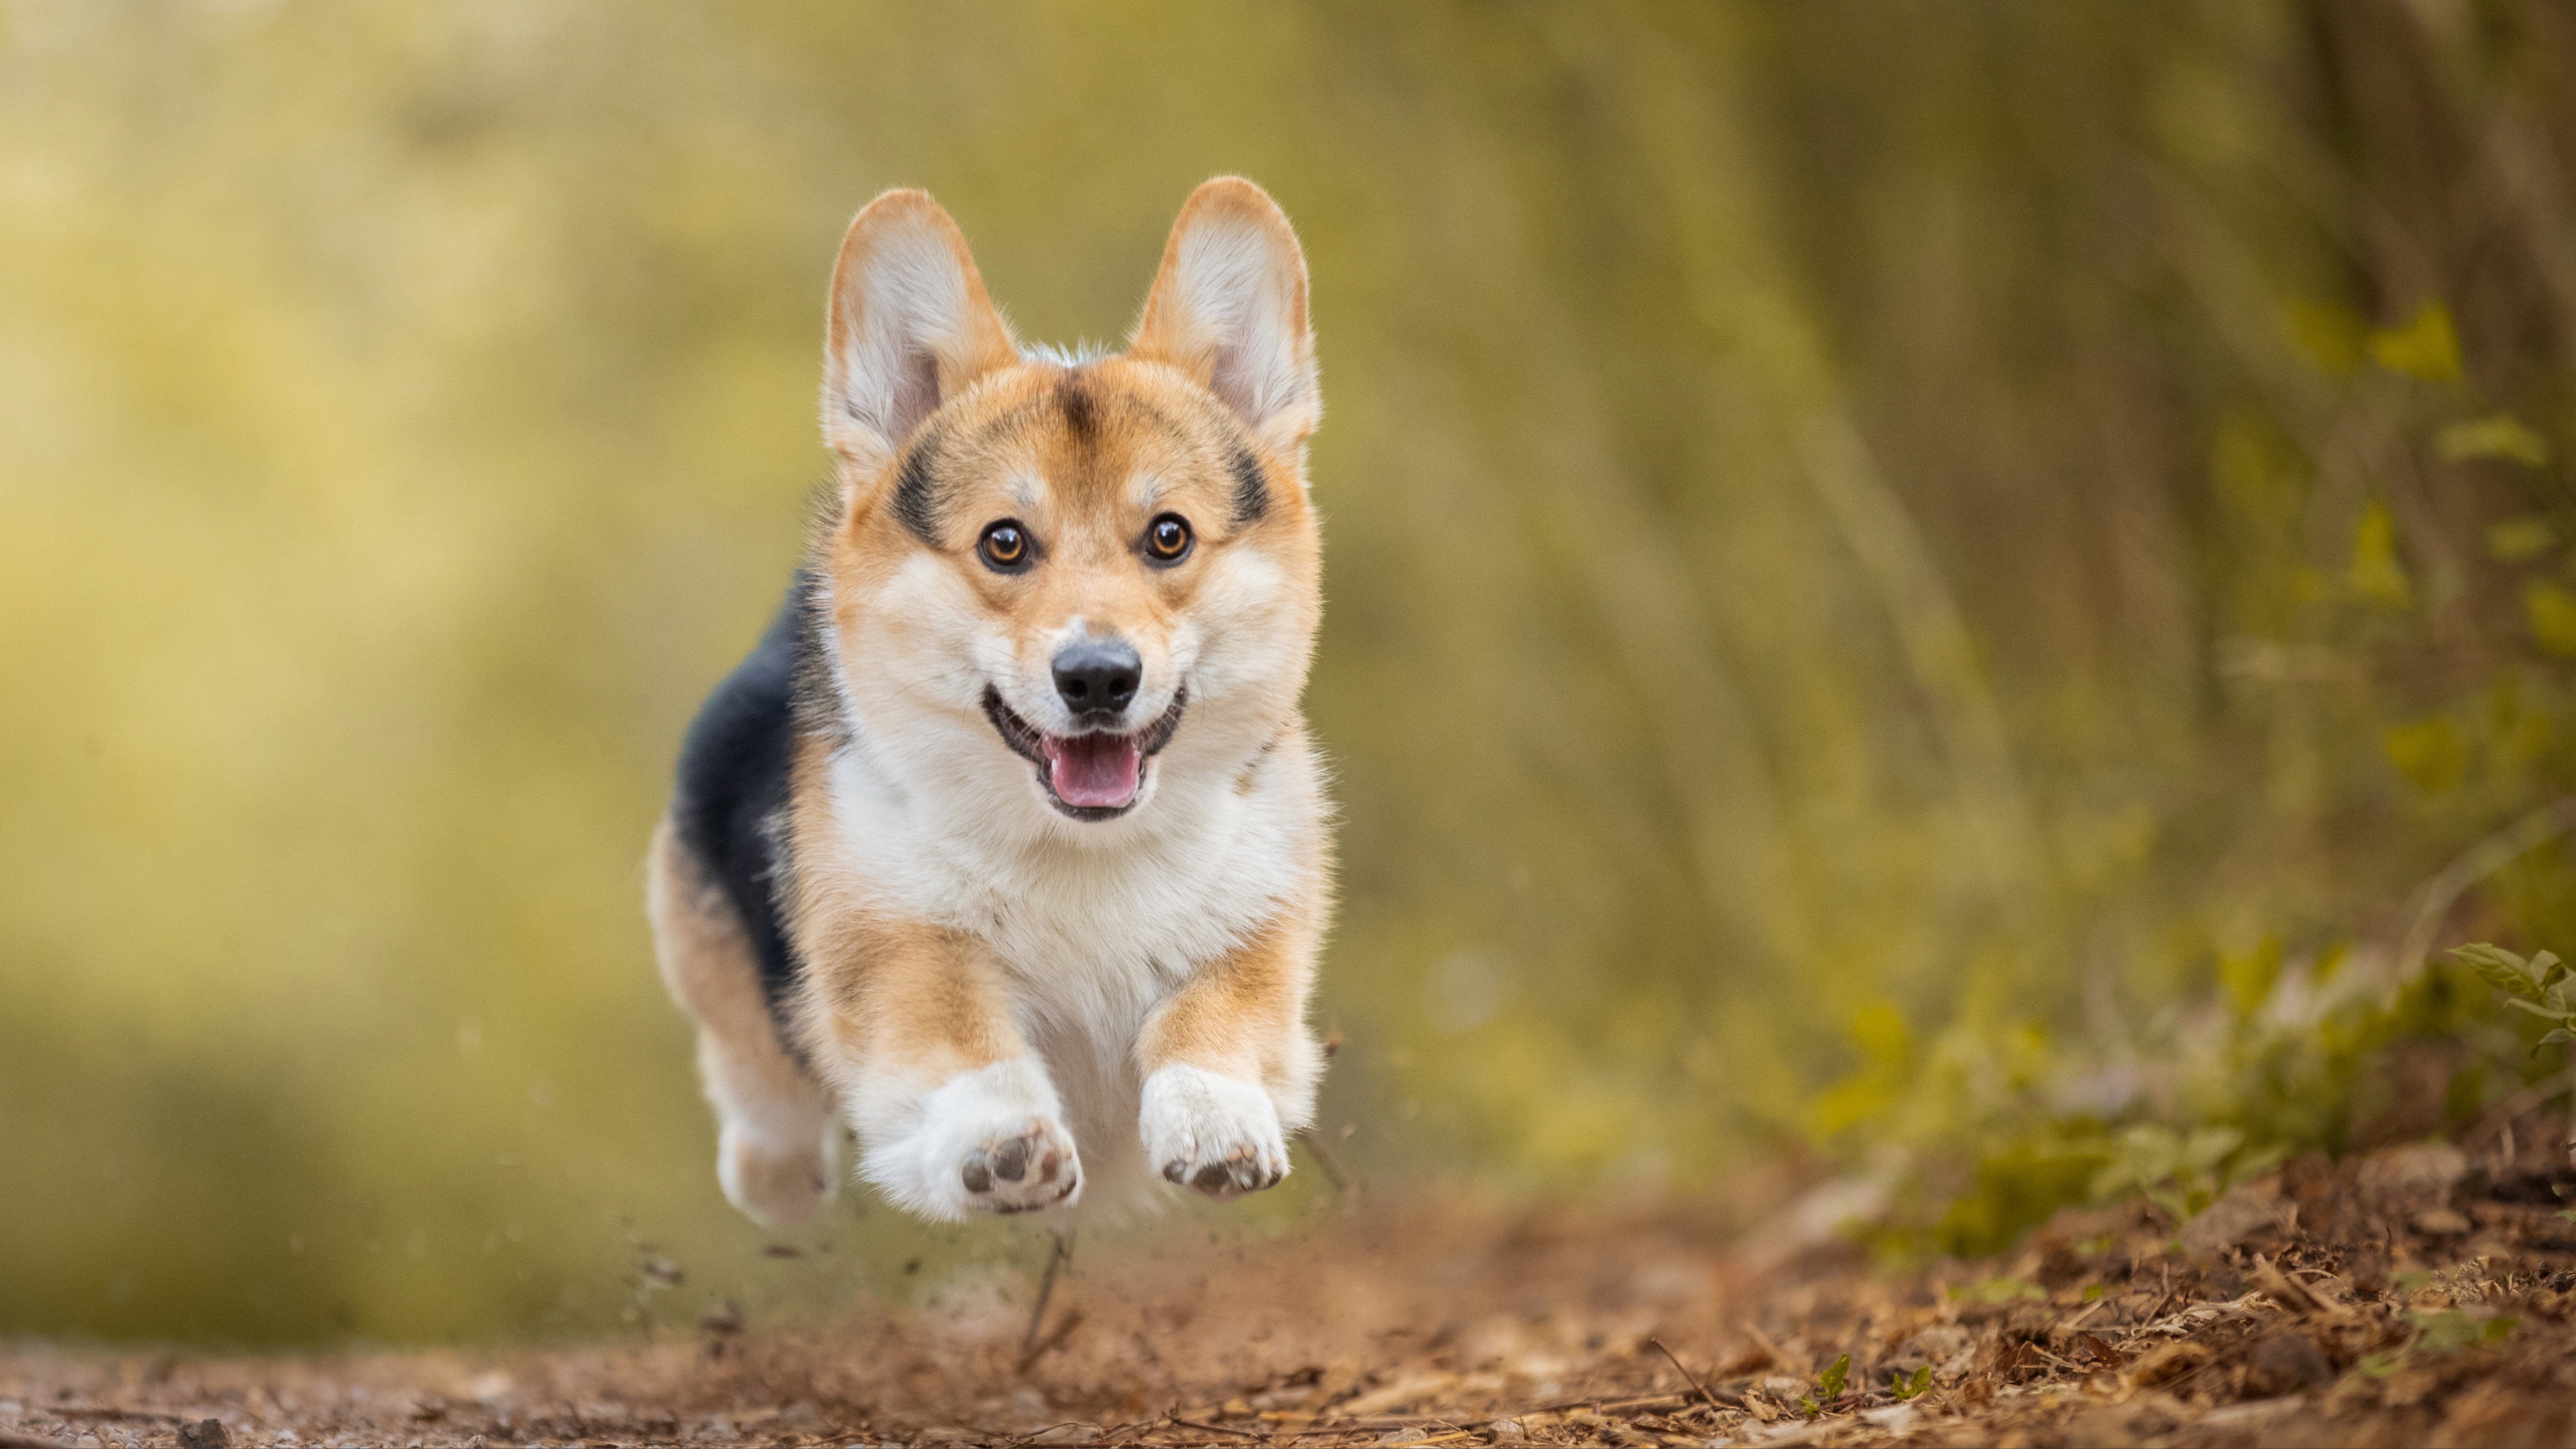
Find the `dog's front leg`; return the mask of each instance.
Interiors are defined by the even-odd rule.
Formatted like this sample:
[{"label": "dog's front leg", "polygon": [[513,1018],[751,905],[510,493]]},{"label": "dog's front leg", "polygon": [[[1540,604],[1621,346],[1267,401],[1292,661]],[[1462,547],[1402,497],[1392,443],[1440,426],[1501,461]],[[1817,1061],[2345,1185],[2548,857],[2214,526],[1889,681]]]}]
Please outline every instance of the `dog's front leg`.
[{"label": "dog's front leg", "polygon": [[822,1064],[863,1147],[860,1172],[898,1205],[926,1216],[956,1221],[977,1212],[1020,1213],[1074,1202],[1082,1186],[1081,1165],[1053,1083],[1011,1020],[1001,975],[982,946],[967,935],[930,927],[879,925],[843,935],[815,978],[814,1022]]},{"label": "dog's front leg", "polygon": [[1139,1127],[1149,1162],[1167,1179],[1221,1198],[1271,1187],[1290,1171],[1286,1134],[1310,1123],[1321,1055],[1303,1021],[1314,943],[1312,928],[1300,919],[1282,919],[1227,956],[1204,967],[1150,1017],[1138,1043],[1138,1063],[1144,1078]]}]

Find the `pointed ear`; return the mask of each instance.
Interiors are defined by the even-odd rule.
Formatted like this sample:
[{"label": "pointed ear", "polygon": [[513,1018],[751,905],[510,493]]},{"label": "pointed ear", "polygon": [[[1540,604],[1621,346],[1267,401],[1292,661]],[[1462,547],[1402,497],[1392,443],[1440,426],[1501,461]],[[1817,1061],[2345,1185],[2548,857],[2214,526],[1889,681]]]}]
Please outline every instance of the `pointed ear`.
[{"label": "pointed ear", "polygon": [[854,480],[876,474],[888,466],[915,425],[978,378],[1018,359],[1008,326],[992,305],[958,226],[926,192],[890,189],[866,206],[850,224],[835,265],[828,307],[822,417],[825,441],[845,462],[845,476]]},{"label": "pointed ear", "polygon": [[1273,448],[1292,453],[1320,421],[1320,402],[1308,312],[1308,278],[1302,251],[1286,217],[1263,189],[1240,177],[1219,177],[1197,187],[1179,214],[1129,349],[1132,356],[1175,366],[1209,388]]}]

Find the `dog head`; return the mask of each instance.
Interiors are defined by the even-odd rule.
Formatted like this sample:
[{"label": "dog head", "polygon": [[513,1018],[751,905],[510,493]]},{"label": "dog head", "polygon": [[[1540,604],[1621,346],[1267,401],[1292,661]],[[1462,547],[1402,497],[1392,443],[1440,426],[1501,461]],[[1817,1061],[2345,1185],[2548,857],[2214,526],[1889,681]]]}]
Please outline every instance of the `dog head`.
[{"label": "dog head", "polygon": [[842,506],[821,550],[836,687],[860,747],[871,752],[892,785],[968,809],[1016,811],[1087,837],[1105,822],[1153,814],[1159,798],[1226,787],[1294,720],[1319,613],[1317,533],[1304,482],[1304,445],[1319,416],[1303,256],[1284,214],[1250,181],[1222,177],[1197,188],[1179,215],[1128,350],[1098,358],[1020,349],[989,297],[956,224],[926,193],[889,191],[857,215],[839,253],[829,304],[822,423],[840,472]]}]

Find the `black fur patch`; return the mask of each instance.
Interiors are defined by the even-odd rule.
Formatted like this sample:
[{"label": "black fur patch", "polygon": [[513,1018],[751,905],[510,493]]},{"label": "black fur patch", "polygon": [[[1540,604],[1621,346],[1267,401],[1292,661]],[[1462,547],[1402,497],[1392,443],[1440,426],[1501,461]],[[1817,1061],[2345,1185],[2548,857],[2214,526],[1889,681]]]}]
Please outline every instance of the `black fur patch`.
[{"label": "black fur patch", "polygon": [[938,547],[939,520],[933,473],[939,449],[939,436],[934,431],[924,436],[905,457],[899,469],[891,506],[898,520],[922,543]]},{"label": "black fur patch", "polygon": [[813,637],[819,583],[810,572],[800,570],[780,611],[750,655],[712,692],[692,724],[683,747],[671,812],[678,840],[737,910],[757,960],[763,992],[784,1048],[802,1060],[785,1026],[801,968],[784,932],[784,903],[791,879],[786,819],[796,726],[795,696],[820,642]]},{"label": "black fur patch", "polygon": [[1077,442],[1087,445],[1096,440],[1100,422],[1098,404],[1087,386],[1084,373],[1077,369],[1065,373],[1056,384],[1055,393],[1058,404],[1063,411],[1068,428]]},{"label": "black fur patch", "polygon": [[1258,459],[1248,447],[1238,444],[1231,452],[1229,466],[1235,482],[1232,504],[1232,521],[1237,528],[1260,522],[1266,515],[1270,504],[1268,482]]}]

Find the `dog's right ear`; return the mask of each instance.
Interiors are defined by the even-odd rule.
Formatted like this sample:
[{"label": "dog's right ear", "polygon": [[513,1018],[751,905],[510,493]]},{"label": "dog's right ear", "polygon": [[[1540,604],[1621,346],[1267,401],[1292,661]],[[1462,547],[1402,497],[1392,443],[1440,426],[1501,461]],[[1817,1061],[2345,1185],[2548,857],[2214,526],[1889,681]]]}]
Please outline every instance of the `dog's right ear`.
[{"label": "dog's right ear", "polygon": [[835,266],[828,307],[822,417],[825,440],[843,462],[844,495],[885,471],[913,429],[936,408],[987,373],[1018,360],[1008,326],[992,304],[960,230],[945,211],[923,190],[887,190],[859,212],[848,229]]}]

